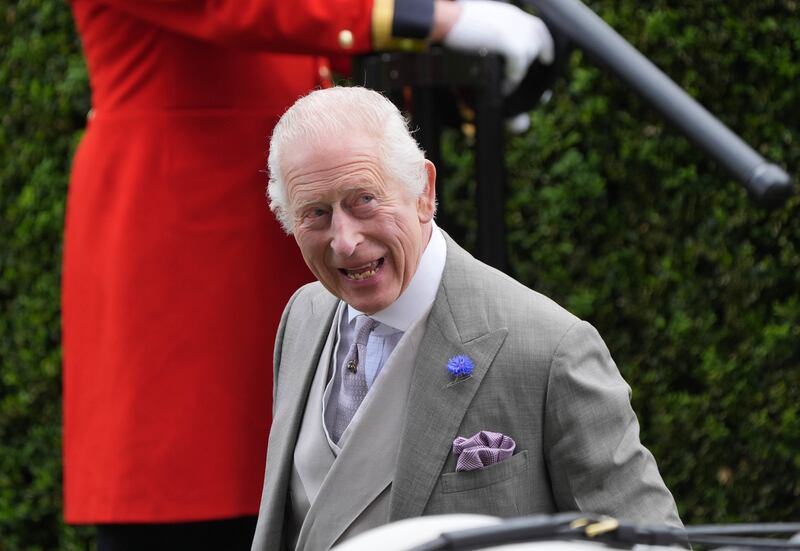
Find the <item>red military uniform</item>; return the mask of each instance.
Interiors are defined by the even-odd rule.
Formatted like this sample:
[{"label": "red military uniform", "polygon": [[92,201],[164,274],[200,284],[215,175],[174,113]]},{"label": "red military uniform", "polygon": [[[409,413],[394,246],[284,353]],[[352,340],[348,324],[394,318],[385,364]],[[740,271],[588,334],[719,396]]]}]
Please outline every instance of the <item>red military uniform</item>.
[{"label": "red military uniform", "polygon": [[432,16],[431,0],[404,0],[412,19],[402,19],[400,2],[364,0],[240,0],[236,1],[74,0],[72,5],[90,71],[93,111],[74,161],[68,201],[63,274],[64,441],[65,519],[76,523],[177,522],[251,515],[258,512],[271,407],[272,346],[280,312],[291,292],[310,278],[292,238],[284,235],[267,209],[264,174],[266,147],[272,127],[288,105],[320,82],[320,55],[363,52],[397,37],[421,37]]}]

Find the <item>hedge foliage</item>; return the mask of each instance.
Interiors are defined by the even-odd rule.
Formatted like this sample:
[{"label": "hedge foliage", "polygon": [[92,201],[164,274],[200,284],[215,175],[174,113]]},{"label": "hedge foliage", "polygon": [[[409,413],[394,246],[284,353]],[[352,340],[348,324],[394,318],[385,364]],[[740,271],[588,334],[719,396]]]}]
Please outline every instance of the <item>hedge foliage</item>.
[{"label": "hedge foliage", "polygon": [[0,463],[0,550],[85,549],[80,543],[84,531],[64,530],[61,520],[59,293],[61,238],[68,173],[72,152],[89,107],[85,69],[67,4],[59,1],[0,2],[0,213],[3,219],[0,234]]},{"label": "hedge foliage", "polygon": [[[549,295],[599,327],[631,387],[645,443],[651,448],[687,522],[800,520],[800,198],[773,212],[759,210],[740,188],[615,79],[575,53],[568,78],[559,82],[551,101],[533,113],[533,132],[510,140],[507,157],[510,192],[507,214],[512,272],[525,283]],[[60,415],[59,272],[63,216],[70,159],[90,105],[85,70],[67,5],[59,0],[0,1],[0,214],[0,529],[0,550],[87,549],[90,531],[63,526],[60,515]],[[800,8],[795,0],[669,2],[634,0],[602,0],[590,6],[756,149],[793,172],[800,168]],[[460,136],[450,134],[445,142],[448,209],[468,245],[474,235],[469,151]]]}]

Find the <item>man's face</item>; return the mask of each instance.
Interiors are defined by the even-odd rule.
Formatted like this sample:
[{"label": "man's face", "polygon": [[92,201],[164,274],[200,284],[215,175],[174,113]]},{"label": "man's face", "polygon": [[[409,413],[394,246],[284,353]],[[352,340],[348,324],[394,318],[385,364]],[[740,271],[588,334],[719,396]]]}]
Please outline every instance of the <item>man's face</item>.
[{"label": "man's face", "polygon": [[382,170],[374,141],[358,134],[337,139],[318,147],[301,147],[283,154],[283,164],[290,214],[295,222],[293,233],[307,264],[318,280],[332,293],[358,310],[370,314],[380,311],[394,302],[410,283],[429,238],[435,201],[435,169],[427,160],[428,186],[420,197],[411,197],[400,182],[387,181]]}]

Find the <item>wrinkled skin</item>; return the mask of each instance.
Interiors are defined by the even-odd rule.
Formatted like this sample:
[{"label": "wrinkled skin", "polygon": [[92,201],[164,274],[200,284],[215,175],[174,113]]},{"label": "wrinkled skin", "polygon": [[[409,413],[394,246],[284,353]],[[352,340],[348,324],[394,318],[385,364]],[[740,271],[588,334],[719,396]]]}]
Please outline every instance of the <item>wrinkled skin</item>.
[{"label": "wrinkled skin", "polygon": [[400,182],[386,181],[378,159],[377,149],[372,140],[360,135],[351,135],[314,147],[296,148],[283,156],[283,166],[287,191],[289,213],[294,221],[294,235],[307,265],[319,281],[333,294],[363,313],[373,314],[392,304],[409,285],[430,237],[435,204],[435,167],[426,159],[427,187],[419,197],[412,197]]}]

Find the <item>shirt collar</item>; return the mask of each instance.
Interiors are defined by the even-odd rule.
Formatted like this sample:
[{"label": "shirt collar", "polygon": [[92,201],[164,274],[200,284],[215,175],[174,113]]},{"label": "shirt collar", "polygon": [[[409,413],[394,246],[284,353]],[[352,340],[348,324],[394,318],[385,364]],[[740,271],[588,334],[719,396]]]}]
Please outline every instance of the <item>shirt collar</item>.
[{"label": "shirt collar", "polygon": [[[444,269],[446,257],[446,242],[441,232],[433,221],[431,237],[421,258],[417,269],[408,286],[396,300],[386,308],[370,316],[372,318],[395,329],[405,332],[415,321],[428,312],[436,296]],[[355,317],[363,313],[348,305],[348,322],[352,322]]]}]

